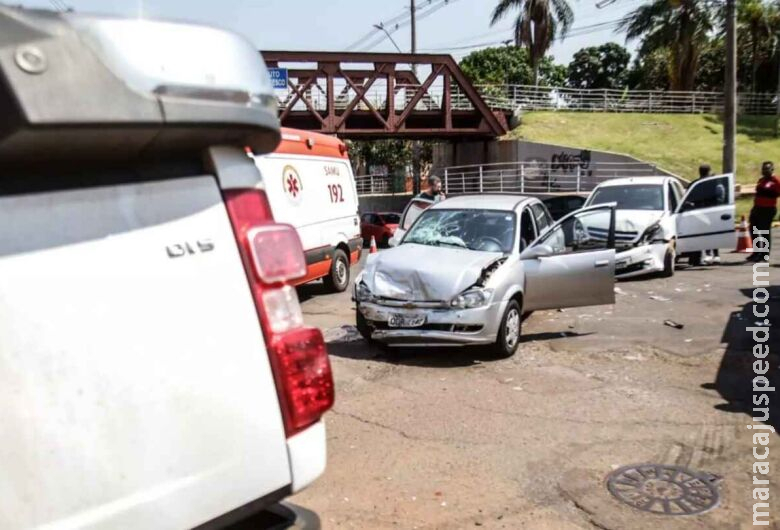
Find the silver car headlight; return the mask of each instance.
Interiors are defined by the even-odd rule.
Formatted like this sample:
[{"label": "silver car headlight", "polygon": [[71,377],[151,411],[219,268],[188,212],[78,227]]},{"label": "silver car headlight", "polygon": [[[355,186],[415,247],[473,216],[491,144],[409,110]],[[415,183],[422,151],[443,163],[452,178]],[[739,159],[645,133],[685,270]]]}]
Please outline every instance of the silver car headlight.
[{"label": "silver car headlight", "polygon": [[373,294],[370,290],[366,285],[366,284],[361,281],[356,284],[355,289],[355,299],[359,302],[371,302],[374,298]]},{"label": "silver car headlight", "polygon": [[464,292],[459,295],[452,300],[450,305],[455,308],[459,308],[463,309],[480,307],[488,305],[492,299],[493,293],[494,293],[493,289],[471,289]]}]

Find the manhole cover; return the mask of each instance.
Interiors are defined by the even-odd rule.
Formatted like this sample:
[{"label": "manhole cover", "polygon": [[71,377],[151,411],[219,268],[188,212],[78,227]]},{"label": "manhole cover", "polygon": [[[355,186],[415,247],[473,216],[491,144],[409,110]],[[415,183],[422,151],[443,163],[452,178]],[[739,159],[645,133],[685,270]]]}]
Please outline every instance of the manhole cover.
[{"label": "manhole cover", "polygon": [[684,467],[652,464],[643,464],[622,467],[609,474],[607,480],[607,486],[611,494],[622,502],[640,510],[663,515],[691,515],[704,513],[714,508],[719,504],[720,496],[717,486],[710,476],[703,473],[698,473]]}]

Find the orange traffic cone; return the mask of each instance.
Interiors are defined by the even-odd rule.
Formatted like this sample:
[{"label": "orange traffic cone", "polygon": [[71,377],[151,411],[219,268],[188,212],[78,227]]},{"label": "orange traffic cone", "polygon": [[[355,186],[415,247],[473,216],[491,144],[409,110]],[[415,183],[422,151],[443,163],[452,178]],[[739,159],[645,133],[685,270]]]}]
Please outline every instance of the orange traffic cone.
[{"label": "orange traffic cone", "polygon": [[372,235],[371,237],[369,254],[373,254],[378,252],[377,247],[376,241],[374,236]]},{"label": "orange traffic cone", "polygon": [[735,250],[736,253],[752,253],[752,240],[750,236],[747,222],[745,217],[743,214],[740,225],[737,229],[737,246]]}]

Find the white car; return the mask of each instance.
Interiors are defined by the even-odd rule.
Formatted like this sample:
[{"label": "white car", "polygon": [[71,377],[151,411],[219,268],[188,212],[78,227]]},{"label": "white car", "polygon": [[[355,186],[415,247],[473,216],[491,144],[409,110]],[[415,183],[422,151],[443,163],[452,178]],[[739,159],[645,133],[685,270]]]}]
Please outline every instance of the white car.
[{"label": "white car", "polygon": [[[416,218],[405,233],[393,248],[369,256],[364,269],[356,279],[354,297],[357,303],[356,326],[364,338],[391,346],[466,345],[492,345],[496,354],[501,357],[513,355],[519,345],[522,315],[535,310],[614,303],[614,205],[601,205],[574,212],[555,224],[546,208],[537,198],[514,195],[475,195],[452,198],[431,205],[423,211],[408,209]],[[606,227],[604,239],[587,236],[590,227]]]},{"label": "white car", "polygon": [[97,17],[0,6],[0,182],[0,529],[180,529],[224,526],[267,508],[313,482],[326,468],[326,435],[322,416],[333,404],[333,381],[322,333],[304,325],[293,282],[306,274],[306,262],[296,229],[273,220],[261,175],[245,153],[244,145],[259,153],[271,152],[281,139],[275,99],[268,72],[254,45],[236,35],[213,28],[176,23]]},{"label": "white car", "polygon": [[[726,174],[695,181],[685,190],[678,179],[666,176],[621,178],[606,181],[595,188],[585,203],[585,207],[608,203],[617,203],[616,236],[616,277],[625,278],[654,273],[670,276],[674,274],[677,257],[688,256],[695,263],[701,251],[710,249],[735,248],[734,216],[734,174]],[[598,236],[598,230],[594,228],[593,236]]]}]

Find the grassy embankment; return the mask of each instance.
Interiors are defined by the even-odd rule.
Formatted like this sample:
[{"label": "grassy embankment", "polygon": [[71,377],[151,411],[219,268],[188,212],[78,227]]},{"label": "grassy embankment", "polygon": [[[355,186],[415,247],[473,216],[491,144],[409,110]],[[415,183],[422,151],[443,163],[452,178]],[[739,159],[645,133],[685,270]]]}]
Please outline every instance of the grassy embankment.
[{"label": "grassy embankment", "polygon": [[[665,169],[688,179],[696,179],[698,164],[709,163],[716,172],[720,169],[722,148],[722,121],[718,116],[710,115],[640,114],[558,112],[531,112],[523,116],[521,125],[509,134],[510,138],[553,143],[576,147],[604,150],[627,154],[643,160],[653,162]],[[761,161],[773,159],[780,168],[780,139],[773,136],[773,116],[748,116],[739,119],[737,142],[737,182],[749,189],[758,178]],[[738,201],[738,215],[749,211],[751,199],[746,197]]]}]

